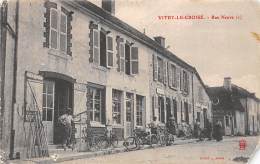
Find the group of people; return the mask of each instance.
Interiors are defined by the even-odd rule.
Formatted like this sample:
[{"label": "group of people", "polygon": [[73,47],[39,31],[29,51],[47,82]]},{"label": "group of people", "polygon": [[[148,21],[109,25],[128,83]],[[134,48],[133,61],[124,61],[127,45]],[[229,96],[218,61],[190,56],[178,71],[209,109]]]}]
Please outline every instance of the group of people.
[{"label": "group of people", "polygon": [[[204,129],[201,129],[200,123],[201,122],[197,119],[194,125],[193,136],[198,139],[201,140],[204,138],[208,138],[210,140],[213,138],[217,140],[217,141],[221,141],[223,139],[222,130],[222,126],[221,121],[217,121],[214,126],[214,129],[211,122],[207,119],[206,122]],[[72,147],[73,133],[73,127],[74,123],[73,121],[72,110],[70,109],[66,109],[64,114],[60,116],[58,120],[61,125],[61,126],[63,133],[63,139],[62,144],[65,151],[67,149],[65,148],[70,148]],[[167,122],[166,125],[161,125],[159,124],[163,124],[158,121],[157,122],[157,117],[153,117],[153,121],[150,123],[151,133],[153,134],[157,134],[159,125],[160,126],[166,126],[166,128],[167,132],[173,135],[177,135],[177,133],[181,133],[181,131],[185,131],[185,129],[177,129],[179,128],[174,117],[170,117]],[[182,127],[186,127],[183,125],[181,123]],[[185,121],[182,121],[184,125]]]},{"label": "group of people", "polygon": [[[209,119],[206,119],[204,127],[204,129],[201,128],[200,121],[197,119],[194,125],[193,132],[193,137],[200,139],[198,140],[203,140],[203,138],[208,138],[208,140],[210,140],[214,139],[217,141],[221,141],[223,138],[222,130],[222,126],[221,121],[217,121],[214,125],[214,128],[212,122],[209,121]],[[174,117],[170,117],[165,125],[168,133],[179,136],[185,136],[185,131],[187,131],[187,127],[185,122],[186,121],[182,120],[182,123],[178,126]],[[158,130],[157,130],[161,123],[158,120],[157,122],[157,117],[153,117],[153,121],[150,123],[151,133],[156,135]]]}]

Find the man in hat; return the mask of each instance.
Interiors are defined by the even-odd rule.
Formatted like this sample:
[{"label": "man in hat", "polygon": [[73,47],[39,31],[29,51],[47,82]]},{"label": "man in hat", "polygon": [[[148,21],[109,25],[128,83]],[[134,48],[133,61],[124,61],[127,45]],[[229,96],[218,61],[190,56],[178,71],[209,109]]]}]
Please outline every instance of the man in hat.
[{"label": "man in hat", "polygon": [[166,125],[167,130],[170,134],[175,135],[176,133],[176,124],[175,119],[172,115],[167,122]]},{"label": "man in hat", "polygon": [[67,147],[71,147],[71,141],[72,127],[72,123],[73,119],[72,114],[72,110],[68,108],[65,111],[65,113],[59,117],[59,120],[62,126],[62,127],[64,134],[62,143],[63,145],[64,150],[66,150]]}]

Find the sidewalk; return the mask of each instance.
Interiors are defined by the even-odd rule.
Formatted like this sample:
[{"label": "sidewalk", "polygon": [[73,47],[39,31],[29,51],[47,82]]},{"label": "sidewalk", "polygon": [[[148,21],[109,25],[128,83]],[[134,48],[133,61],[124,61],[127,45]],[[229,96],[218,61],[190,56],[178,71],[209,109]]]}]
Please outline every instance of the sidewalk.
[{"label": "sidewalk", "polygon": [[[93,152],[86,152],[66,151],[57,151],[60,153],[56,154],[51,154],[50,152],[50,157],[40,158],[35,158],[23,160],[18,160],[10,161],[10,163],[29,164],[33,163],[42,164],[46,164],[57,163],[67,161],[75,160],[80,159],[89,158],[106,155],[120,153],[126,152],[124,147],[122,145],[122,147],[107,149],[99,151]],[[171,146],[177,145],[181,145],[185,144],[192,143],[196,142],[197,139],[189,139],[175,138],[174,144]],[[139,150],[147,149],[150,149],[159,147],[163,147],[159,145],[155,145],[152,147],[146,145]]]}]

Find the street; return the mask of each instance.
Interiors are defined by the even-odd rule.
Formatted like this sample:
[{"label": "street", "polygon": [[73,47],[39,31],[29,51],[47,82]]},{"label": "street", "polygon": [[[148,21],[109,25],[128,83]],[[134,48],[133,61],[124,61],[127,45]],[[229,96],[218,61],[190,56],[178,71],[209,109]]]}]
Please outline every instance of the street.
[{"label": "street", "polygon": [[[256,146],[259,141],[259,137],[225,137],[223,141],[219,142],[213,141],[206,141],[186,144],[180,145],[175,145],[167,147],[163,147],[152,149],[141,150],[123,153],[103,156],[94,158],[82,159],[71,161],[67,161],[62,163],[69,164],[79,164],[83,163],[94,164],[125,164],[129,163],[134,164],[164,164],[195,163],[202,164],[207,163],[214,164],[238,163],[245,162],[250,156],[254,151]],[[245,150],[239,150],[239,139],[246,139],[246,146]],[[239,161],[232,159],[243,159]]]}]

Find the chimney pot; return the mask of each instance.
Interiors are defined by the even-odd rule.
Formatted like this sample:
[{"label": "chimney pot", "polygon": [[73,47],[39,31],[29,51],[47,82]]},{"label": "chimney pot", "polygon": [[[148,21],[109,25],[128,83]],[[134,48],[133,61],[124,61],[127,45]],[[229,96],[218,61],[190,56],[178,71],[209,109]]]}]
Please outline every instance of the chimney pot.
[{"label": "chimney pot", "polygon": [[161,36],[156,36],[158,37],[154,37],[154,40],[158,43],[163,47],[165,48],[165,38]]},{"label": "chimney pot", "polygon": [[231,77],[225,77],[224,80],[223,87],[226,89],[231,91],[231,83],[232,85],[231,81]]},{"label": "chimney pot", "polygon": [[110,13],[111,15],[115,15],[115,0],[102,0],[102,8],[106,11]]}]

